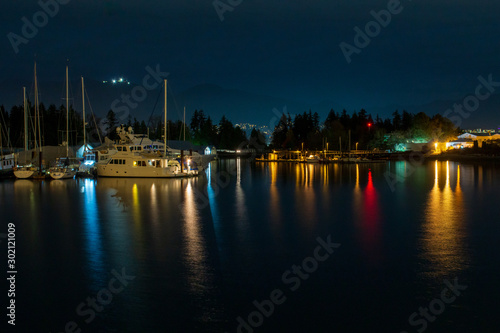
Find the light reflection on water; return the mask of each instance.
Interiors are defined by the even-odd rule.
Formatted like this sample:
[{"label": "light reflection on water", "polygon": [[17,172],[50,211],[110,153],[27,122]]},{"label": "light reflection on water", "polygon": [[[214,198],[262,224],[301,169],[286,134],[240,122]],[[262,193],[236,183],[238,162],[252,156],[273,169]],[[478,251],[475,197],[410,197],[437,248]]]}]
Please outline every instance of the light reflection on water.
[{"label": "light reflection on water", "polygon": [[87,258],[87,266],[85,271],[96,286],[98,286],[105,278],[106,274],[103,259],[101,220],[97,205],[98,203],[95,192],[95,181],[88,179],[84,179],[80,182],[83,205],[83,221],[82,221],[84,230],[82,235],[85,246],[85,254]]},{"label": "light reflection on water", "polygon": [[[347,306],[324,302],[323,297],[337,297],[373,293],[373,276],[382,279],[390,275],[394,284],[376,285],[387,298],[374,300],[388,307],[400,303],[405,316],[415,311],[413,300],[423,296],[430,287],[442,288],[442,279],[451,279],[470,269],[475,259],[469,252],[471,234],[466,231],[466,225],[474,227],[472,204],[489,197],[491,187],[498,183],[498,169],[480,166],[467,166],[451,162],[434,162],[416,166],[403,162],[380,164],[324,165],[276,163],[254,164],[238,159],[213,163],[202,176],[189,179],[105,179],[50,182],[17,181],[0,183],[1,199],[13,208],[6,215],[20,224],[19,235],[27,245],[24,255],[26,261],[39,260],[32,268],[25,266],[28,273],[44,275],[44,281],[54,277],[70,284],[57,270],[42,271],[40,267],[60,265],[63,272],[82,267],[87,280],[82,283],[85,295],[92,295],[105,286],[112,270],[124,267],[138,278],[113,303],[105,317],[117,326],[117,331],[126,331],[135,316],[147,324],[149,331],[159,331],[167,320],[177,331],[187,325],[186,331],[234,331],[235,318],[252,310],[252,300],[264,300],[274,288],[285,288],[280,280],[282,272],[309,256],[316,245],[316,237],[330,235],[343,245],[331,261],[324,262],[297,294],[287,294],[288,303],[276,310],[276,328],[296,329],[286,321],[301,313],[308,323],[318,320],[327,323],[330,316],[318,316],[312,304],[322,304],[342,328],[359,324],[348,320],[348,308],[356,308],[368,319],[374,310],[364,303],[364,296],[347,300]],[[383,176],[388,169],[401,177],[394,193]],[[414,290],[406,287],[411,282],[427,280]],[[46,254],[51,245],[59,255],[56,259]],[[57,318],[53,331],[70,318]],[[62,306],[73,307],[81,301],[79,297]],[[394,286],[408,294],[392,296]],[[57,288],[48,289],[47,295],[59,293]],[[400,277],[405,271],[417,273]],[[51,316],[42,310],[38,316]],[[391,321],[384,317],[377,320]]]},{"label": "light reflection on water", "polygon": [[[424,214],[425,220],[422,226],[423,232],[422,240],[423,254],[424,259],[429,263],[425,267],[424,273],[436,278],[445,278],[459,273],[468,261],[468,255],[464,241],[465,237],[464,222],[466,212],[463,200],[463,195],[460,183],[460,165],[448,162],[441,162],[435,161],[434,166],[434,184],[428,196]],[[441,178],[445,179],[444,186]]]},{"label": "light reflection on water", "polygon": [[191,183],[188,183],[184,193],[184,203],[182,208],[183,222],[185,233],[185,243],[186,247],[185,262],[189,264],[189,269],[190,273],[188,276],[189,284],[192,291],[196,294],[202,294],[207,280],[207,268],[205,264],[205,249],[204,240],[200,232],[200,226],[201,220],[195,202],[194,192]]}]

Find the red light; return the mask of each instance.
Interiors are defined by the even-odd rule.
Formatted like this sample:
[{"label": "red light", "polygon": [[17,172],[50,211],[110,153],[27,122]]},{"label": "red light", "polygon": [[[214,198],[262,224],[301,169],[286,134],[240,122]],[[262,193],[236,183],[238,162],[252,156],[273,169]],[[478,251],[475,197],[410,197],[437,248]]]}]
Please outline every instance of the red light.
[{"label": "red light", "polygon": [[368,123],[368,127],[371,127],[372,124],[370,123]]}]

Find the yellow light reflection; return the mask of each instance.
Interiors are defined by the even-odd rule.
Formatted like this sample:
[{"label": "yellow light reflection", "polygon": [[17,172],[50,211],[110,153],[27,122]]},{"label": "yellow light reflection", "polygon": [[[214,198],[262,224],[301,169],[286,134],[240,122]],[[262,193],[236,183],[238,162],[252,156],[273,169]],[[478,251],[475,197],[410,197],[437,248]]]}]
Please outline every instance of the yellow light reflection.
[{"label": "yellow light reflection", "polygon": [[428,273],[430,276],[437,278],[453,275],[462,269],[468,260],[467,251],[464,250],[464,221],[465,209],[463,203],[462,192],[460,188],[460,170],[457,166],[457,184],[453,192],[450,179],[450,163],[446,162],[445,176],[446,180],[443,190],[439,189],[439,180],[440,168],[443,164],[436,160],[434,168],[435,175],[433,187],[429,194],[425,212],[425,221],[423,227],[422,247],[424,251],[423,256],[425,260],[429,262],[431,269]]},{"label": "yellow light reflection", "polygon": [[269,165],[271,175],[270,194],[270,221],[275,224],[281,224],[281,213],[280,200],[279,191],[276,182],[278,170],[278,162],[271,162]]},{"label": "yellow light reflection", "polygon": [[269,165],[270,170],[271,174],[271,184],[276,184],[278,171],[278,163],[276,162],[270,162]]},{"label": "yellow light reflection", "polygon": [[313,185],[314,175],[314,165],[301,163],[297,165],[296,170],[297,172],[296,177],[295,198],[296,206],[303,208],[298,212],[301,216],[301,221],[303,221],[304,225],[308,230],[312,230],[314,221],[316,223],[316,215],[317,211],[316,206],[317,203]]},{"label": "yellow light reflection", "polygon": [[28,224],[30,228],[30,239],[29,243],[34,252],[38,251],[37,248],[40,242],[39,231],[39,226],[38,222],[40,221],[39,215],[40,207],[40,196],[35,194],[35,189],[38,194],[42,189],[42,182],[34,182],[31,180],[22,179],[18,179],[14,181],[14,195],[15,201],[21,202],[25,202],[28,197],[29,199],[29,208],[31,208],[19,213],[26,214],[26,220],[31,222]]},{"label": "yellow light reflection", "polygon": [[150,193],[151,200],[150,204],[151,212],[151,216],[153,223],[157,224],[159,221],[158,201],[158,197],[157,190],[155,183],[153,182],[151,186]]},{"label": "yellow light reflection", "polygon": [[196,202],[195,194],[190,181],[188,183],[185,192],[185,200],[183,210],[185,238],[186,253],[185,260],[189,270],[188,280],[191,290],[197,294],[203,294],[207,280],[207,269],[205,261],[205,249],[204,240],[200,231],[200,218]]},{"label": "yellow light reflection", "polygon": [[138,223],[140,222],[140,208],[138,188],[137,183],[134,183],[132,189],[132,197],[133,203],[132,208],[134,219],[135,222]]},{"label": "yellow light reflection", "polygon": [[360,187],[359,170],[359,164],[356,164],[355,169],[356,167],[356,174],[355,185],[353,193],[353,200],[352,205],[355,224],[361,233],[362,231],[363,212],[362,197],[363,199],[362,192]]}]

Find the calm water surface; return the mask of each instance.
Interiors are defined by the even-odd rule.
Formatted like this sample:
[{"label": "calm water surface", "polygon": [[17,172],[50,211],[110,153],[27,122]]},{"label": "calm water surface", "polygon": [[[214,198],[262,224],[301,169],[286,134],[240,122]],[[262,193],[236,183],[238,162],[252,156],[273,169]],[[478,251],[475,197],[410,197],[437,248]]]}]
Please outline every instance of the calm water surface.
[{"label": "calm water surface", "polygon": [[[17,275],[16,294],[16,331],[23,332],[148,332],[416,332],[425,328],[425,332],[498,332],[497,317],[500,289],[499,212],[500,167],[493,165],[470,165],[452,162],[430,162],[420,165],[403,162],[351,165],[266,164],[237,160],[218,160],[198,179],[132,179],[64,180],[56,181],[5,180],[0,182],[1,233],[7,233],[7,222],[15,223]],[[441,293],[448,285],[444,280],[461,285],[458,298],[451,292]],[[319,244],[329,242],[341,244],[330,254]],[[6,252],[6,240],[2,238],[1,249]],[[7,299],[3,291],[2,304],[5,310]],[[272,297],[279,303],[270,306]],[[418,312],[430,308],[426,314]]]}]

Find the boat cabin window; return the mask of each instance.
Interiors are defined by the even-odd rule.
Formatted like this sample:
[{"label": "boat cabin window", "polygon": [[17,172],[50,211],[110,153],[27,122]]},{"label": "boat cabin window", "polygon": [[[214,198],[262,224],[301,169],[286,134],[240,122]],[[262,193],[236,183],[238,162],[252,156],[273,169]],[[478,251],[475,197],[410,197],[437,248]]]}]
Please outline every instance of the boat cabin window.
[{"label": "boat cabin window", "polygon": [[126,164],[126,161],[123,159],[112,159],[110,162],[110,164]]},{"label": "boat cabin window", "polygon": [[122,147],[120,146],[115,147],[117,148],[117,151],[122,151]]}]

